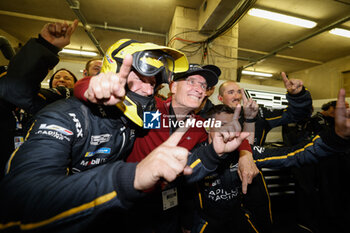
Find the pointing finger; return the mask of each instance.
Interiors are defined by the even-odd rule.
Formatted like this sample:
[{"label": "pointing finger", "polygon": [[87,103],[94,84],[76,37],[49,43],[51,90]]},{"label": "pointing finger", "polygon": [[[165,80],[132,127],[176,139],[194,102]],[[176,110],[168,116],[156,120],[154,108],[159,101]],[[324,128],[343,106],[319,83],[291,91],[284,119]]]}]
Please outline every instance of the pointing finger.
[{"label": "pointing finger", "polygon": [[246,104],[248,100],[246,96],[243,88],[241,88],[242,97],[243,101],[243,105],[245,105]]},{"label": "pointing finger", "polygon": [[66,34],[67,36],[71,36],[74,32],[76,29],[79,22],[76,18],[73,22],[74,23],[70,26],[69,26]]},{"label": "pointing finger", "polygon": [[285,72],[281,72],[281,75],[285,84],[286,85],[289,81],[289,80]]},{"label": "pointing finger", "polygon": [[120,78],[120,83],[125,86],[126,80],[131,70],[133,58],[131,58],[133,57],[129,54],[124,57],[122,65],[118,74],[119,80]]},{"label": "pointing finger", "polygon": [[336,118],[343,117],[347,114],[346,113],[345,108],[346,110],[345,101],[345,96],[346,94],[345,89],[341,88],[338,94],[337,104],[336,102],[335,116]]},{"label": "pointing finger", "polygon": [[341,88],[343,89],[340,89],[338,93],[338,97],[336,105],[336,108],[345,108],[345,96],[346,94],[345,89]]},{"label": "pointing finger", "polygon": [[255,111],[258,110],[258,106],[259,107],[256,101],[253,100],[253,107]]},{"label": "pointing finger", "polygon": [[241,106],[242,105],[238,104],[235,109],[233,116],[233,119],[238,120],[239,119],[241,108]]},{"label": "pointing finger", "polygon": [[164,141],[162,145],[173,146],[177,146],[184,134],[187,132],[188,128],[181,128],[177,129],[165,142]]},{"label": "pointing finger", "polygon": [[243,194],[246,194],[247,192],[248,182],[248,178],[244,176],[242,178],[242,190]]}]

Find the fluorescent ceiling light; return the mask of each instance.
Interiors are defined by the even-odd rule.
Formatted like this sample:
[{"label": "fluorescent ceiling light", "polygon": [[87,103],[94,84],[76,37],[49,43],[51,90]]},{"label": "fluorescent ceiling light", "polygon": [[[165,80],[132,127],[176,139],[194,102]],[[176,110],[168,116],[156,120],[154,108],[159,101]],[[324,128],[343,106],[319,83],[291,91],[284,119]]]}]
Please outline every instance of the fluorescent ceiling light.
[{"label": "fluorescent ceiling light", "polygon": [[259,76],[266,77],[272,77],[273,75],[274,74],[268,73],[257,72],[253,71],[244,70],[243,69],[242,74],[249,75]]},{"label": "fluorescent ceiling light", "polygon": [[247,13],[250,15],[263,18],[281,22],[296,25],[302,27],[308,28],[312,28],[316,26],[317,24],[318,23],[309,20],[305,20],[300,18],[289,16],[286,15],[273,12],[259,9],[255,8],[253,8]]},{"label": "fluorescent ceiling light", "polygon": [[99,55],[95,52],[85,51],[79,50],[65,49],[61,49],[63,50],[59,52],[62,53],[64,53],[74,55],[84,56],[93,57]]},{"label": "fluorescent ceiling light", "polygon": [[350,38],[350,30],[340,29],[342,28],[335,28],[329,31],[329,32],[336,35]]}]

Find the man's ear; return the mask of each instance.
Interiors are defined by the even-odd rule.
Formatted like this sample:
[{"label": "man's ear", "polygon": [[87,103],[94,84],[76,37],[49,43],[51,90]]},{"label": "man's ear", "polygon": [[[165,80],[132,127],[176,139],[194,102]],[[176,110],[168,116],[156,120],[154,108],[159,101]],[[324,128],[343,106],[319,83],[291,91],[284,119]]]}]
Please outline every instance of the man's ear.
[{"label": "man's ear", "polygon": [[218,95],[218,100],[221,102],[223,102],[223,97],[220,95]]},{"label": "man's ear", "polygon": [[175,94],[177,90],[177,82],[173,82],[175,81],[171,82],[169,86],[170,88],[170,92],[173,94]]}]

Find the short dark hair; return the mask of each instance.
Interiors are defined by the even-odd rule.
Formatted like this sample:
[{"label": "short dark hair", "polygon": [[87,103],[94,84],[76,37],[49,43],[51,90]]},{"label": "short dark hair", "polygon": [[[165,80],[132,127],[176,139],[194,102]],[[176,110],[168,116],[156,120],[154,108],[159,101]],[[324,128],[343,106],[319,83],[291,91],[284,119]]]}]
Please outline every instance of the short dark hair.
[{"label": "short dark hair", "polygon": [[321,108],[323,111],[327,111],[330,107],[334,107],[335,109],[336,105],[336,102],[338,101],[330,101],[330,102],[323,104]]},{"label": "short dark hair", "polygon": [[72,75],[73,79],[74,79],[74,83],[78,82],[77,81],[77,78],[76,77],[72,72],[65,68],[62,68],[58,70],[50,77],[49,86],[51,89],[52,87],[52,85],[53,79],[56,73],[58,73],[58,72],[63,70],[66,71],[71,75]]},{"label": "short dark hair", "polygon": [[85,69],[88,70],[89,70],[89,69],[91,62],[98,60],[101,60],[101,58],[93,58],[89,60],[88,60],[85,66]]},{"label": "short dark hair", "polygon": [[215,115],[221,113],[222,113],[234,114],[234,109],[228,106],[223,104],[218,104],[220,105],[214,105],[213,107],[208,110],[207,114],[207,118],[214,118]]}]

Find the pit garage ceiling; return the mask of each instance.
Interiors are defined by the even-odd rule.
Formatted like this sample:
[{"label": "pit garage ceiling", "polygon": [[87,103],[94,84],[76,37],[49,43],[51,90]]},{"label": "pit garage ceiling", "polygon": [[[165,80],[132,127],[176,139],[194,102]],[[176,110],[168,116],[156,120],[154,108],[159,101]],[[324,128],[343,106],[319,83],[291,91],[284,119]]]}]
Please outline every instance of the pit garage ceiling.
[{"label": "pit garage ceiling", "polygon": [[[349,56],[350,52],[350,38],[341,37],[329,33],[328,26],[341,22],[335,26],[350,30],[350,0],[255,0],[252,7],[259,8],[315,21],[319,24],[315,28],[307,29],[243,14],[238,22],[239,34],[238,57],[233,59],[237,59],[240,67],[248,67],[257,71],[276,73],[283,71],[292,72],[301,70],[327,62],[334,59]],[[70,5],[74,4],[86,21],[91,26],[90,32],[100,46],[100,50],[106,51],[109,46],[119,39],[124,38],[131,38],[142,41],[148,41],[160,44],[166,44],[169,39],[166,35],[170,27],[176,6],[181,6],[199,10],[205,1],[221,1],[219,0],[86,0],[76,1],[72,0],[0,0],[0,29],[23,43],[31,37],[36,36],[45,23],[57,19],[71,21],[78,17]],[[72,38],[69,48],[100,52],[85,31],[81,25]],[[231,12],[245,0],[220,0],[226,3],[226,12]],[[211,20],[220,20],[220,22],[210,22],[211,25],[222,25],[224,17],[215,16]]]}]

